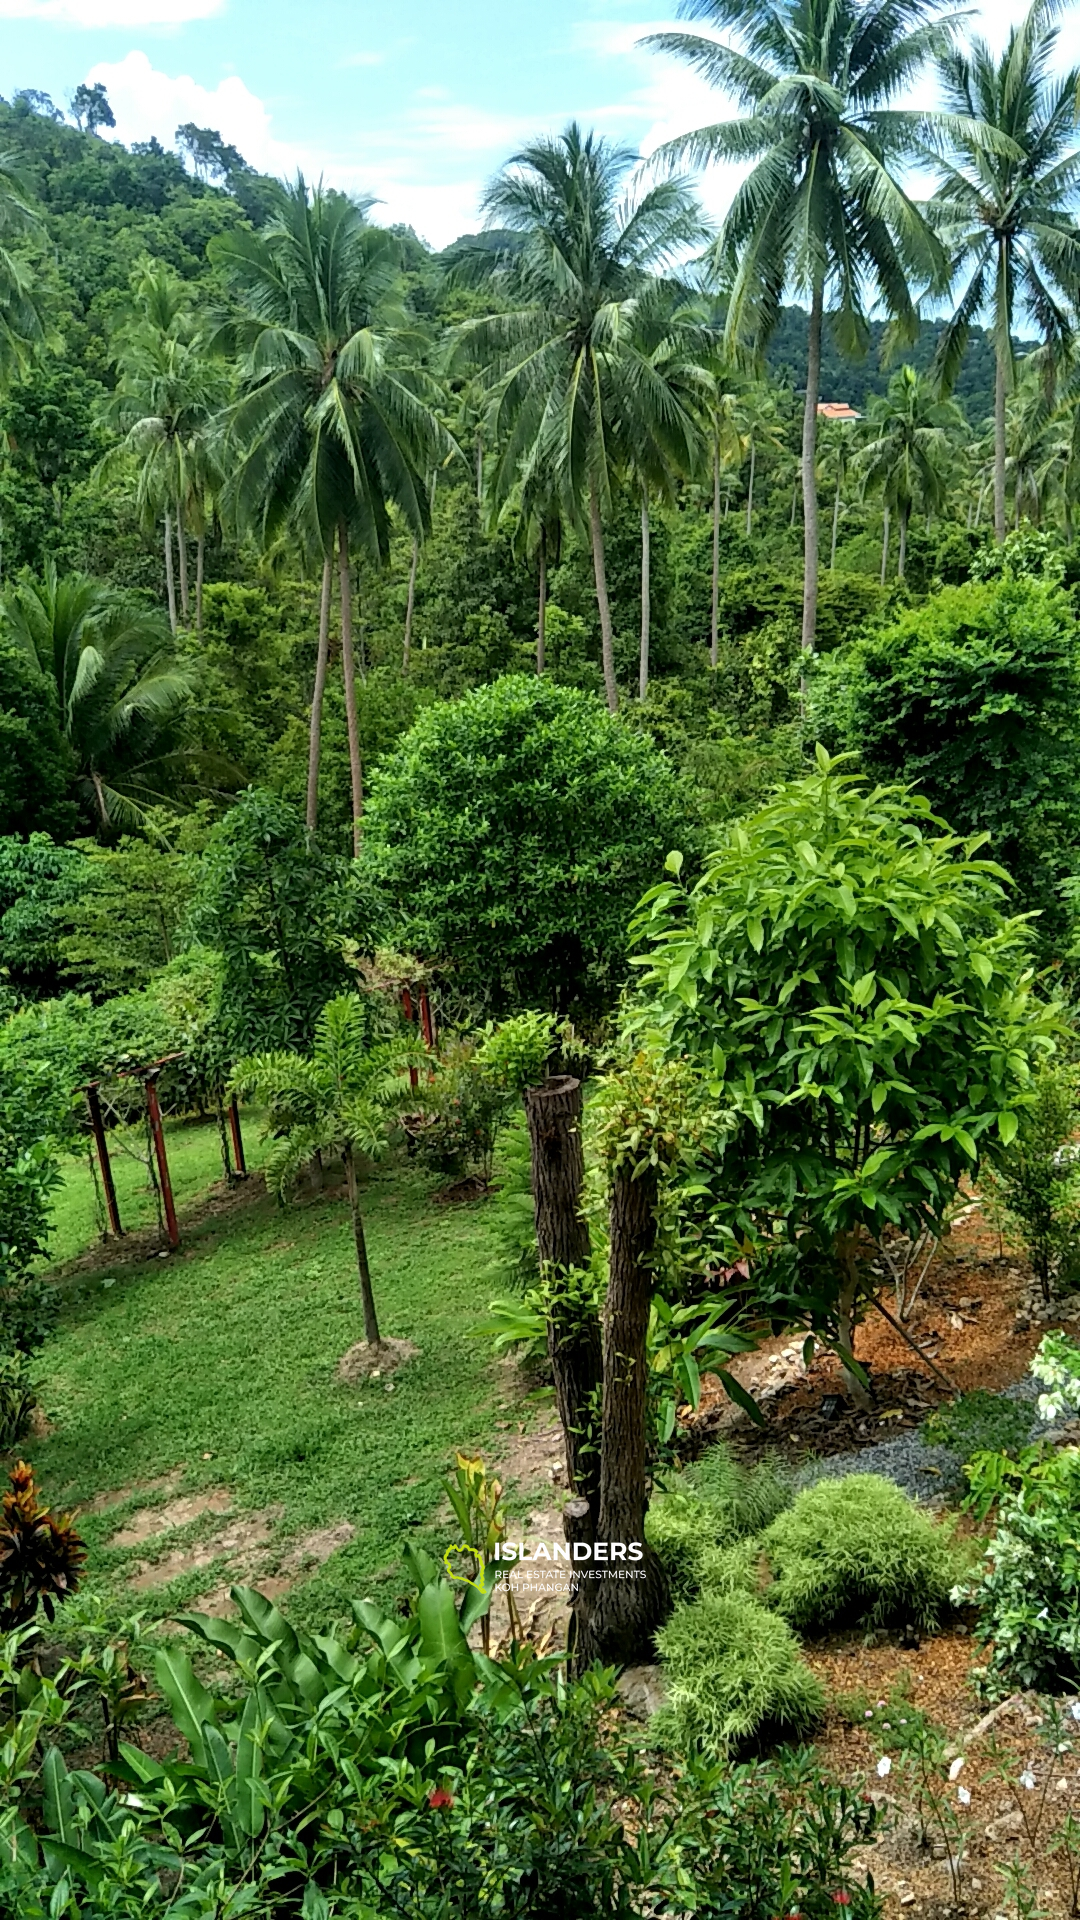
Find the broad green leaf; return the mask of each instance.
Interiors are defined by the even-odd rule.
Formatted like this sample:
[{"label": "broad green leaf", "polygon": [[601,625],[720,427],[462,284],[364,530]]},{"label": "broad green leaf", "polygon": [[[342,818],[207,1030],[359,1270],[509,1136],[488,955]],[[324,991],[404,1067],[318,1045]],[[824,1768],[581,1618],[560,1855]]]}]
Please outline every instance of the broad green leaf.
[{"label": "broad green leaf", "polygon": [[258,1835],[264,1823],[265,1811],[260,1785],[263,1757],[258,1737],[260,1718],[259,1690],[255,1689],[248,1695],[241,1720],[236,1749],[235,1773],[236,1791],[236,1817],[241,1830],[252,1838]]},{"label": "broad green leaf", "polygon": [[190,1659],[182,1652],[161,1650],[155,1658],[155,1672],[159,1687],[169,1704],[174,1722],[189,1744],[196,1765],[202,1766],[205,1761],[202,1728],[204,1723],[217,1724],[213,1698],[195,1675]]},{"label": "broad green leaf", "polygon": [[763,1427],[766,1423],[764,1414],[758,1404],[736,1378],[727,1371],[722,1369],[718,1376],[725,1391],[731,1400],[745,1411],[755,1424]]},{"label": "broad green leaf", "polygon": [[66,1845],[73,1845],[82,1835],[77,1822],[74,1791],[62,1756],[56,1747],[48,1747],[42,1767],[45,1820],[50,1833]]},{"label": "broad green leaf", "polygon": [[1006,1109],[998,1114],[997,1121],[999,1136],[1004,1146],[1009,1146],[1015,1138],[1018,1130],[1018,1117],[1016,1113]]},{"label": "broad green leaf", "polygon": [[756,916],[747,919],[746,931],[749,941],[755,952],[761,953],[764,942],[764,930],[762,922]]}]

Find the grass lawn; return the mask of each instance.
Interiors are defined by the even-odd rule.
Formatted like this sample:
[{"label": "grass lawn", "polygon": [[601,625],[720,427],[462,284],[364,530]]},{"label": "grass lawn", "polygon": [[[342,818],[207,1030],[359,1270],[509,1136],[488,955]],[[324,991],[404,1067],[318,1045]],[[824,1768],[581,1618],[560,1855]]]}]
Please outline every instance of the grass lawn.
[{"label": "grass lawn", "polygon": [[[90,1549],[88,1587],[105,1597],[109,1616],[136,1606],[158,1617],[234,1578],[228,1555],[133,1597],[129,1583],[138,1566],[165,1551],[161,1541],[122,1548],[108,1541],[136,1512],[184,1494],[222,1490],[230,1499],[229,1522],[273,1508],[263,1562],[269,1571],[314,1530],[352,1523],[356,1536],[296,1588],[289,1610],[309,1624],[338,1615],[350,1597],[397,1584],[401,1542],[410,1536],[441,1552],[451,1537],[434,1521],[454,1447],[491,1454],[507,1385],[485,1342],[469,1335],[499,1283],[492,1271],[499,1200],[461,1206],[435,1203],[431,1179],[394,1162],[376,1172],[365,1192],[369,1252],[383,1332],[413,1340],[421,1351],[394,1379],[349,1388],[334,1378],[338,1360],[363,1334],[350,1221],[344,1200],[328,1193],[283,1210],[264,1193],[247,1190],[231,1210],[188,1222],[179,1254],[133,1264],[107,1263],[67,1279],[61,1327],[44,1352],[43,1404],[54,1431],[28,1449],[52,1504],[86,1506],[128,1488],[124,1501],[84,1515],[80,1526]],[[214,1128],[192,1128],[169,1134],[178,1195],[189,1199],[220,1171]],[[94,1218],[89,1173],[74,1165],[57,1209],[57,1250],[68,1256],[94,1243]],[[203,1513],[168,1537],[168,1549],[212,1540],[224,1525],[221,1511]],[[147,1493],[147,1484],[178,1472],[169,1488]],[[252,1160],[258,1160],[254,1126],[247,1126]]]}]

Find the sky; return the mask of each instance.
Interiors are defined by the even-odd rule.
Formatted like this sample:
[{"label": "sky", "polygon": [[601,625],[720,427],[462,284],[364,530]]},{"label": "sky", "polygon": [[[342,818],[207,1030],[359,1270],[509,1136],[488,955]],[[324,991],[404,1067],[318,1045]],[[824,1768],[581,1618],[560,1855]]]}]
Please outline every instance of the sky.
[{"label": "sky", "polygon": [[[655,0],[413,0],[407,8],[363,0],[0,0],[0,94],[39,87],[63,107],[79,81],[103,82],[116,116],[115,137],[127,143],[155,136],[169,147],[182,121],[215,128],[262,172],[323,177],[329,185],[379,196],[379,220],[408,223],[435,248],[478,226],[482,186],[515,148],[539,132],[558,131],[572,116],[645,154],[674,134],[723,116],[723,103],[688,70],[635,45],[642,34],[672,22]],[[999,43],[1026,0],[993,0],[971,11],[972,26]],[[702,181],[702,197],[713,216],[722,214],[733,180],[719,172]],[[1063,42],[1078,43],[1080,0],[1065,8]]]}]

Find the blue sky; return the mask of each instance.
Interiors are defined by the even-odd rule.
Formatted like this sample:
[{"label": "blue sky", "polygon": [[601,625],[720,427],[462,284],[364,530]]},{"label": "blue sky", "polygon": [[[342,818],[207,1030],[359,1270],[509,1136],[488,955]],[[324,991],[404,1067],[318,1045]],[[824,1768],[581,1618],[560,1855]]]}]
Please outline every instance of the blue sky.
[{"label": "blue sky", "polygon": [[[303,169],[333,184],[380,195],[383,219],[409,221],[431,244],[442,245],[477,223],[477,202],[484,182],[517,143],[576,117],[646,152],[673,132],[719,117],[717,99],[684,69],[634,46],[642,32],[670,22],[672,11],[652,0],[412,0],[408,8],[342,0],[0,0],[0,94],[38,86],[62,105],[81,79],[103,80],[117,116],[116,136],[128,141],[156,134],[167,146],[184,120],[215,127],[261,170],[281,174]],[[973,14],[977,24],[998,40],[1024,0],[996,0]],[[705,183],[704,196],[714,214],[722,211],[731,182],[715,177]],[[1063,41],[1076,41],[1079,5],[1068,8]]]}]

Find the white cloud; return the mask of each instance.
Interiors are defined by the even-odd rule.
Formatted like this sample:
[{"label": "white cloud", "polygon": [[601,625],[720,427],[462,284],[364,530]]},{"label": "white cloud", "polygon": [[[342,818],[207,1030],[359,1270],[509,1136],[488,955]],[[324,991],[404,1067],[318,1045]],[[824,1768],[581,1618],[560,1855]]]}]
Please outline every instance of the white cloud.
[{"label": "white cloud", "polygon": [[118,62],[99,62],[88,71],[87,81],[105,85],[117,123],[111,137],[128,144],[155,136],[167,146],[172,143],[176,126],[189,121],[216,129],[258,170],[273,173],[293,173],[300,159],[293,149],[273,138],[266,106],[237,76],[229,76],[212,89],[200,85],[189,75],[171,76],[154,68],[145,52],[133,50]]},{"label": "white cloud", "polygon": [[207,18],[221,11],[225,0],[0,0],[0,19],[19,19],[90,29],[174,26]]}]

